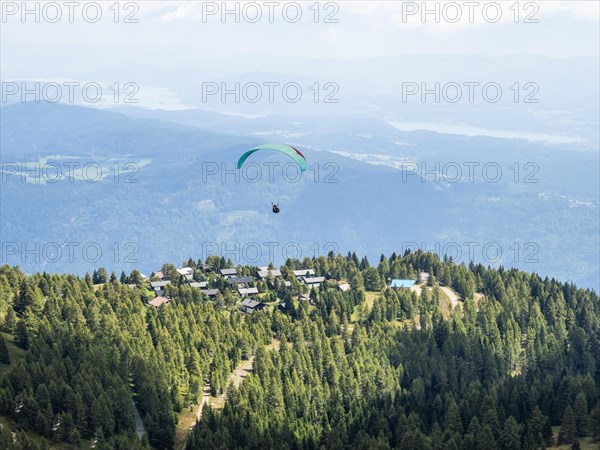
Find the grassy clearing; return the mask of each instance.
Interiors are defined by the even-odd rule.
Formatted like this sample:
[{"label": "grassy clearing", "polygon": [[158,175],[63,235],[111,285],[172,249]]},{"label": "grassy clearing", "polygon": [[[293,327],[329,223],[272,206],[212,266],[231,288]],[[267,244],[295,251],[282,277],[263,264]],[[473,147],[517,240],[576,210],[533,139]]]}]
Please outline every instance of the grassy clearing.
[{"label": "grassy clearing", "polygon": [[[175,449],[183,449],[187,440],[188,433],[195,423],[197,418],[199,405],[197,404],[186,408],[179,414],[175,437]],[[227,385],[232,382],[237,388],[252,371],[253,367],[254,357],[250,359],[240,361],[237,366],[228,378]],[[208,397],[208,404],[214,408],[223,408],[228,394],[224,392],[216,397],[212,396]],[[280,347],[281,341],[277,339],[273,339],[271,343],[264,347],[270,351],[278,351]],[[293,344],[288,343],[289,347]]]},{"label": "grassy clearing", "polygon": [[[369,314],[376,299],[380,297],[381,292],[369,291],[365,291],[365,300],[362,306],[363,310],[365,314]],[[361,305],[356,305],[351,315],[350,321],[354,323],[358,322],[361,318],[360,315],[360,311]]]},{"label": "grassy clearing", "polygon": [[7,347],[9,353],[11,364],[9,365],[0,364],[0,376],[9,370],[10,367],[15,365],[19,362],[25,358],[26,351],[16,346],[14,342],[13,336],[7,333],[1,332],[2,335],[6,341]]},{"label": "grassy clearing", "polygon": [[196,423],[197,405],[191,405],[191,406],[182,410],[178,417],[178,421],[175,434],[175,448],[180,449],[184,448],[187,440],[188,433],[191,427]]},{"label": "grassy clearing", "polygon": [[[593,437],[585,437],[579,439],[580,444],[582,450],[600,450],[600,442],[594,442]],[[546,448],[549,450],[570,450],[573,444],[564,444],[562,445],[550,446]],[[554,441],[557,441],[560,430],[560,426],[553,426],[552,428]]]},{"label": "grassy clearing", "polygon": [[444,290],[440,289],[439,291],[440,301],[440,308],[442,316],[446,321],[449,317],[450,317],[452,309],[452,301]]}]

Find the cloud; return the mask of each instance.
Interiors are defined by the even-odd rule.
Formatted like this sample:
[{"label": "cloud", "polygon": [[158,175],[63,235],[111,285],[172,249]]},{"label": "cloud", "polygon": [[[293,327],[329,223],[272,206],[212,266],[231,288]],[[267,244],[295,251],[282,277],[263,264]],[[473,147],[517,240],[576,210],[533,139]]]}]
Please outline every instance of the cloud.
[{"label": "cloud", "polygon": [[340,3],[344,13],[360,17],[372,25],[390,25],[398,29],[410,31],[414,29],[421,28],[429,32],[450,32],[464,29],[470,27],[492,26],[500,24],[512,24],[524,26],[540,22],[547,18],[562,15],[564,19],[576,21],[582,20],[589,21],[598,21],[600,17],[600,2],[592,1],[528,1],[512,2],[483,0],[478,2],[456,1],[426,1],[370,2],[361,1]]},{"label": "cloud", "polygon": [[540,11],[543,14],[553,15],[560,14],[566,15],[566,17],[572,20],[577,20],[596,21],[600,20],[600,2],[594,1],[576,1],[572,2],[562,1],[548,1],[544,2],[540,2],[541,6]]},{"label": "cloud", "polygon": [[201,200],[194,203],[194,207],[199,211],[206,212],[216,212],[217,208],[213,200],[211,199],[204,199],[206,200]]},{"label": "cloud", "polygon": [[159,20],[166,22],[170,22],[184,20],[192,18],[199,17],[199,14],[196,14],[195,7],[193,6],[178,6],[175,11],[171,11],[161,16]]}]

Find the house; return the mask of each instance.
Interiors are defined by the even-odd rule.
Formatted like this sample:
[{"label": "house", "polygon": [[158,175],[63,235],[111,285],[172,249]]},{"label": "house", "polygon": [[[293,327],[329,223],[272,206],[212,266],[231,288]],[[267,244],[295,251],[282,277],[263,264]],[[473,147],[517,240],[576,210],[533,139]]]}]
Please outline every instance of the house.
[{"label": "house", "polygon": [[248,276],[249,277],[232,277],[228,279],[228,283],[233,286],[236,282],[240,287],[244,287],[248,284],[252,282],[253,278]]},{"label": "house", "polygon": [[170,299],[161,296],[157,296],[157,297],[147,303],[147,305],[148,305],[155,308],[159,308],[163,305],[165,304],[169,304],[170,300]]},{"label": "house", "polygon": [[251,287],[249,288],[239,288],[238,291],[241,296],[248,295],[258,294],[259,292],[257,288],[255,287]]},{"label": "house", "polygon": [[304,269],[300,270],[294,270],[293,272],[296,277],[300,280],[306,277],[312,277],[316,274],[315,273],[314,269]]},{"label": "house", "polygon": [[165,287],[166,285],[171,284],[171,282],[167,280],[168,281],[163,281],[151,282],[151,286],[157,295],[158,296],[163,296],[165,292]]},{"label": "house", "polygon": [[159,280],[161,280],[165,279],[165,276],[162,271],[158,271],[153,273],[153,276]]},{"label": "house", "polygon": [[325,281],[325,277],[307,277],[303,279],[303,280],[306,285],[312,288],[317,288]]},{"label": "house", "polygon": [[201,289],[201,293],[208,296],[209,297],[215,297],[219,292],[219,290],[217,289]]},{"label": "house", "polygon": [[282,275],[280,270],[278,269],[267,270],[269,269],[265,270],[260,270],[257,272],[259,277],[264,280],[270,276],[276,277],[280,277]]},{"label": "house", "polygon": [[135,284],[127,284],[127,286],[131,289],[133,289],[137,287],[137,285]]},{"label": "house", "polygon": [[427,284],[429,280],[430,276],[431,275],[427,272],[420,272],[420,277],[422,285],[423,284]]},{"label": "house", "polygon": [[184,268],[177,269],[177,271],[181,276],[185,278],[189,281],[192,281],[193,279],[194,270],[192,268],[188,267],[182,267]]},{"label": "house", "polygon": [[244,312],[249,314],[254,312],[257,311],[263,310],[267,305],[261,302],[247,298],[241,302],[241,310]]},{"label": "house", "polygon": [[342,283],[338,285],[339,290],[343,292],[345,292],[349,291],[351,287],[350,286],[348,283]]},{"label": "house", "polygon": [[415,280],[405,279],[393,279],[391,282],[390,287],[393,288],[410,288],[415,284]]},{"label": "house", "polygon": [[226,278],[237,277],[237,269],[233,268],[234,269],[220,269],[220,274],[224,277]]},{"label": "house", "polygon": [[298,301],[303,301],[310,302],[311,300],[309,294],[300,294],[298,297]]},{"label": "house", "polygon": [[190,286],[194,288],[202,289],[207,287],[208,286],[208,282],[204,281],[202,282],[193,282],[189,283]]}]

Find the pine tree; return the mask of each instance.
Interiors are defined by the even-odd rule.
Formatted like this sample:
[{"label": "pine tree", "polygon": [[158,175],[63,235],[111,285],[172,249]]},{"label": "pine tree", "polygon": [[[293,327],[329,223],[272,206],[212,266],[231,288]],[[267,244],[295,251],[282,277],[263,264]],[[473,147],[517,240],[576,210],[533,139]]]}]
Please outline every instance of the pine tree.
[{"label": "pine tree", "polygon": [[564,443],[568,444],[572,443],[577,435],[577,430],[575,418],[573,410],[569,404],[564,412],[560,430],[558,438],[560,443]]},{"label": "pine tree", "polygon": [[577,435],[581,437],[586,435],[588,426],[588,407],[586,397],[584,393],[580,392],[577,396],[575,400],[574,407],[574,413],[576,424],[577,431]]},{"label": "pine tree", "polygon": [[518,450],[520,447],[520,433],[519,426],[517,422],[513,416],[509,416],[504,425],[500,438],[500,442],[502,450]]},{"label": "pine tree", "polygon": [[496,450],[497,446],[495,438],[491,429],[489,425],[482,425],[478,434],[477,439],[477,446],[478,450]]},{"label": "pine tree", "polygon": [[17,317],[15,312],[13,308],[9,306],[4,322],[3,327],[3,331],[7,332],[8,333],[14,333],[15,327],[16,327]]},{"label": "pine tree", "polygon": [[444,421],[445,429],[454,432],[463,433],[463,428],[458,407],[453,398],[449,404],[445,417]]},{"label": "pine tree", "polygon": [[29,349],[29,332],[25,323],[24,320],[20,320],[17,324],[14,335],[15,339],[15,343],[20,347],[24,349]]},{"label": "pine tree", "polygon": [[0,336],[0,364],[4,364],[8,365],[11,363],[9,354],[5,339],[1,334]]},{"label": "pine tree", "polygon": [[593,435],[594,439],[600,438],[600,402],[598,402],[591,412],[590,415],[589,425],[591,430],[593,430]]}]

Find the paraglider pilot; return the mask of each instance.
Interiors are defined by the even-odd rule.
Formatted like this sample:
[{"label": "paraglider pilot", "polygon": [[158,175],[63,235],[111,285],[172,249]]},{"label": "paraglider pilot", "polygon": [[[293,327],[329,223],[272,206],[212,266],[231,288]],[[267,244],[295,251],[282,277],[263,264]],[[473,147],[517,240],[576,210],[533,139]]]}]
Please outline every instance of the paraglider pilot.
[{"label": "paraglider pilot", "polygon": [[276,204],[272,202],[272,209],[273,213],[278,213],[280,212],[280,208],[279,210],[278,204]]}]

